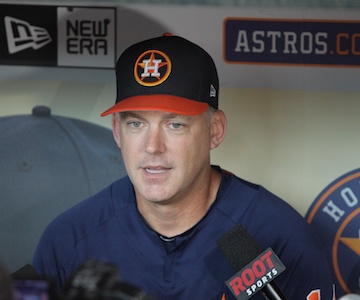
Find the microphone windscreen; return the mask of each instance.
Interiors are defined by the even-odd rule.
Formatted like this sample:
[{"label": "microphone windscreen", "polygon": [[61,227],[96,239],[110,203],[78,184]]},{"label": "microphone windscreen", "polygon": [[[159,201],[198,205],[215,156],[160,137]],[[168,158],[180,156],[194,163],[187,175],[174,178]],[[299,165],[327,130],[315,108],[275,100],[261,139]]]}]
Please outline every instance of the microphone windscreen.
[{"label": "microphone windscreen", "polygon": [[235,271],[239,271],[246,265],[262,253],[263,249],[261,247],[253,238],[241,224],[237,224],[220,238],[217,243],[219,247],[228,261]]},{"label": "microphone windscreen", "polygon": [[36,279],[40,279],[40,277],[32,266],[33,265],[27,264],[11,274],[10,277],[13,279],[17,280]]}]

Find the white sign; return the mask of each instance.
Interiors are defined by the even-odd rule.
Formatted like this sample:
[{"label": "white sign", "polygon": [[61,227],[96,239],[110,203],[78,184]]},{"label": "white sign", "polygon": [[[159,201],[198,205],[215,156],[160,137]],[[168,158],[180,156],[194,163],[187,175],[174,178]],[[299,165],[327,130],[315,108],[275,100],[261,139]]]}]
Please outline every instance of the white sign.
[{"label": "white sign", "polygon": [[75,66],[107,68],[113,68],[116,60],[115,37],[116,10],[112,8],[58,7],[57,11],[58,21],[58,66]]}]

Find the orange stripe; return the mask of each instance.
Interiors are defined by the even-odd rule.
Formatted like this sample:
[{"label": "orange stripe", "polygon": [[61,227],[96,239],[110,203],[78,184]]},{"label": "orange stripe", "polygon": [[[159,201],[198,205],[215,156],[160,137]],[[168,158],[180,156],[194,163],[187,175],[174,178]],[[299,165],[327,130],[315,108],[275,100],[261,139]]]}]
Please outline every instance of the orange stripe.
[{"label": "orange stripe", "polygon": [[307,220],[310,225],[312,221],[319,208],[328,197],[333,192],[342,185],[346,183],[355,178],[360,177],[360,171],[349,176],[338,182],[333,186],[321,197],[312,210]]},{"label": "orange stripe", "polygon": [[338,245],[340,238],[341,235],[344,229],[348,224],[356,215],[360,213],[360,208],[358,208],[351,213],[340,226],[335,237],[335,241],[333,245],[333,253],[332,257],[335,274],[338,279],[340,284],[344,291],[348,292],[346,293],[351,293],[350,289],[348,288],[341,275],[341,274],[337,260],[337,255]]}]

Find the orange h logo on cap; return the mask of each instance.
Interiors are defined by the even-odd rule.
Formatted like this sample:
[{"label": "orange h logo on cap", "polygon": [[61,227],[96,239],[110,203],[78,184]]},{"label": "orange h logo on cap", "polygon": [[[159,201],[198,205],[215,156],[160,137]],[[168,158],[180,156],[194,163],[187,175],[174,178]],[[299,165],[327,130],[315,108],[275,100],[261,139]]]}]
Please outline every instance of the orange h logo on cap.
[{"label": "orange h logo on cap", "polygon": [[150,87],[159,85],[163,82],[169,77],[171,70],[172,65],[170,60],[168,56],[162,52],[158,50],[148,50],[140,55],[135,63],[134,70],[134,76],[137,82],[141,85]]}]

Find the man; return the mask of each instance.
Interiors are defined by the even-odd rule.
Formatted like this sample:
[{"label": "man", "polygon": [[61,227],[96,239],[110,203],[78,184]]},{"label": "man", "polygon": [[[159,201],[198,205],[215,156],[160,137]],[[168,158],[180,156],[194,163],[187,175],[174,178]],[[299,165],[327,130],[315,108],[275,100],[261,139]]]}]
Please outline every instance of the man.
[{"label": "man", "polygon": [[[114,138],[121,151],[128,176],[119,180],[98,194],[74,207],[57,218],[49,225],[40,241],[32,263],[39,274],[56,278],[61,287],[81,264],[90,259],[114,263],[119,268],[122,280],[139,287],[152,296],[165,300],[236,299],[225,284],[237,271],[219,249],[217,241],[239,223],[263,249],[271,247],[286,267],[285,271],[276,278],[277,284],[289,300],[299,300],[332,299],[332,283],[325,256],[316,238],[306,222],[294,209],[262,187],[249,183],[218,167],[210,165],[210,150],[220,145],[224,138],[226,130],[226,117],[218,107],[219,84],[216,68],[212,59],[202,48],[182,38],[167,34],[160,37],[141,42],[130,47],[121,55],[116,66],[117,78],[117,97],[115,105],[104,112],[103,116],[111,114]],[[263,299],[262,293],[256,293],[251,299]]]}]

